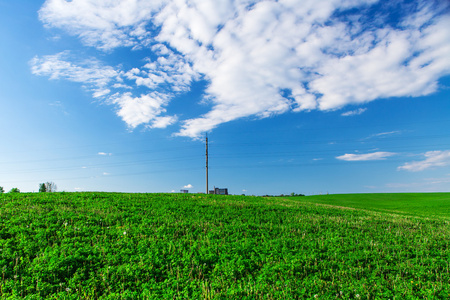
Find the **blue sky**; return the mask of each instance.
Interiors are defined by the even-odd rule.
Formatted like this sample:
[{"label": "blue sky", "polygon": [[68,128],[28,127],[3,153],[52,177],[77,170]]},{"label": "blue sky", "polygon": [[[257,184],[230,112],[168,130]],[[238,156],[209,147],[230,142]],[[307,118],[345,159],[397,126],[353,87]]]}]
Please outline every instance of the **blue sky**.
[{"label": "blue sky", "polygon": [[53,180],[61,191],[177,192],[181,189],[197,192],[205,192],[205,132],[210,139],[209,186],[227,187],[232,194],[332,193],[450,191],[450,8],[447,1],[325,0],[280,1],[128,0],[26,0],[12,1],[0,0],[0,182],[6,191],[16,187],[25,192],[37,191],[39,183]]}]

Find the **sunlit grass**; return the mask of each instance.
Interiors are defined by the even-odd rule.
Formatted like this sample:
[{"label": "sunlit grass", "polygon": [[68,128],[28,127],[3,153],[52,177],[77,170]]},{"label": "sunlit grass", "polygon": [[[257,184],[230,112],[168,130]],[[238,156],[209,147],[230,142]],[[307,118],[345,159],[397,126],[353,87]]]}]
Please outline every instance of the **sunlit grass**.
[{"label": "sunlit grass", "polygon": [[47,298],[76,299],[302,299],[403,299],[408,298],[447,299],[450,295],[449,281],[450,277],[449,222],[446,218],[419,217],[415,214],[385,212],[378,206],[375,210],[346,208],[320,205],[295,198],[270,198],[184,194],[54,193],[42,194],[0,195],[0,238],[1,297],[38,299]]},{"label": "sunlit grass", "polygon": [[376,211],[415,216],[428,217],[432,218],[437,217],[450,218],[450,193],[400,193],[382,194],[349,194],[327,195],[319,195],[303,197],[294,197],[299,201],[345,207],[372,210]]}]

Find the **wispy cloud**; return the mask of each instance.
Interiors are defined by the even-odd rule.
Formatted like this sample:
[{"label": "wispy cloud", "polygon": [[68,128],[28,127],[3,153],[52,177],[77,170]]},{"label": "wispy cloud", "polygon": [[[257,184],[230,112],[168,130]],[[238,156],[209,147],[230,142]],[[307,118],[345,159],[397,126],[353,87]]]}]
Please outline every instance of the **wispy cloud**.
[{"label": "wispy cloud", "polygon": [[84,86],[93,92],[93,97],[100,97],[110,93],[108,86],[111,82],[118,81],[122,81],[120,78],[120,72],[109,66],[102,65],[101,62],[94,58],[87,59],[76,61],[76,58],[68,51],[64,51],[57,54],[40,57],[34,57],[30,62],[32,73],[36,75],[47,76],[52,80],[63,79],[75,82],[83,83]]},{"label": "wispy cloud", "polygon": [[[250,116],[262,118],[289,111],[320,110],[334,110],[350,104],[366,103],[380,98],[427,95],[437,90],[439,77],[450,74],[448,54],[450,46],[450,15],[443,13],[445,2],[418,0],[393,18],[391,2],[382,0],[377,18],[369,19],[365,13],[380,1],[372,0],[350,1],[246,1],[162,0],[150,1],[142,0],[78,1],[46,0],[39,12],[40,20],[48,27],[60,28],[81,39],[84,44],[109,53],[119,46],[148,52],[148,58],[144,65],[123,71],[118,67],[105,66],[96,61],[76,63],[64,57],[64,53],[54,56],[37,57],[32,60],[32,70],[34,74],[75,81],[91,88],[94,97],[105,98],[108,103],[118,106],[117,114],[132,128],[144,124],[159,128],[172,122],[161,122],[169,102],[177,95],[188,91],[194,81],[204,80],[208,83],[204,95],[203,103],[209,104],[209,112],[191,119],[182,120],[178,135],[195,137],[223,123]],[[364,113],[363,108],[342,114],[348,116]],[[142,96],[142,87],[149,91]]]},{"label": "wispy cloud", "polygon": [[405,163],[404,165],[398,167],[398,170],[403,170],[410,171],[414,172],[421,171],[432,168],[448,166],[450,165],[450,150],[446,150],[444,151],[429,151],[423,154],[425,158],[424,160]]},{"label": "wispy cloud", "polygon": [[366,161],[379,160],[383,160],[387,158],[388,157],[395,155],[397,153],[389,152],[372,152],[374,153],[360,154],[346,154],[339,156],[335,158],[339,160],[350,161]]},{"label": "wispy cloud", "polygon": [[358,108],[360,109],[345,112],[340,115],[343,116],[351,116],[360,115],[366,111],[368,109],[366,108]]},{"label": "wispy cloud", "polygon": [[447,192],[450,185],[450,177],[444,177],[440,178],[425,178],[419,181],[412,182],[394,183],[387,183],[386,186],[387,188],[394,189],[398,191],[414,191],[433,192],[440,191]]},{"label": "wispy cloud", "polygon": [[49,102],[49,106],[53,107],[59,111],[61,111],[64,115],[68,116],[69,114],[66,110],[64,106],[61,101],[54,101],[50,103]]},{"label": "wispy cloud", "polygon": [[399,130],[394,130],[396,131],[383,132],[370,135],[367,137],[362,139],[362,140],[366,140],[374,138],[382,138],[393,135],[397,135],[403,132]]},{"label": "wispy cloud", "polygon": [[112,154],[113,153],[99,152],[98,151],[98,155],[105,156],[111,156]]},{"label": "wispy cloud", "polygon": [[368,185],[366,186],[364,186],[364,188],[371,189],[375,189],[378,187],[374,186]]}]

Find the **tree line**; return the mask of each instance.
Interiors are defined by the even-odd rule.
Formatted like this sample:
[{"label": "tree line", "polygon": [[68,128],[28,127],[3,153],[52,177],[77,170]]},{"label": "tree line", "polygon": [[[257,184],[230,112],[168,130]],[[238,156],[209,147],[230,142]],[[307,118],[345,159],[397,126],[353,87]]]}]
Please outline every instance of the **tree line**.
[{"label": "tree line", "polygon": [[[53,182],[48,182],[44,183],[40,183],[39,186],[39,192],[56,192],[57,190],[57,185]],[[8,192],[11,193],[20,193],[20,192],[19,188],[14,187]],[[0,187],[0,193],[4,193],[5,191],[3,187],[1,185]]]}]

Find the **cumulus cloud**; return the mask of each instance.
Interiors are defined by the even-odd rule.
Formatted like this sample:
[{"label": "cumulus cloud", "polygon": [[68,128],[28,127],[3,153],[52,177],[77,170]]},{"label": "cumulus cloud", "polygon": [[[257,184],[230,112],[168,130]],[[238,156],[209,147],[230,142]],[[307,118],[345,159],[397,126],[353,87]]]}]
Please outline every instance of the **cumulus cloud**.
[{"label": "cumulus cloud", "polygon": [[75,0],[71,1],[61,0],[46,0],[39,12],[39,18],[46,26],[62,28],[66,30],[70,33],[79,37],[88,45],[107,50],[118,47],[129,47],[138,46],[145,42],[149,34],[144,27],[152,17],[156,11],[160,8],[164,1],[152,0],[153,1],[133,0]]},{"label": "cumulus cloud", "polygon": [[366,161],[379,160],[383,160],[387,158],[388,157],[395,155],[397,153],[387,152],[372,152],[374,153],[360,154],[346,154],[339,156],[335,158],[339,160],[350,161]]},{"label": "cumulus cloud", "polygon": [[184,188],[189,189],[194,187],[190,184],[186,185],[182,188]]},{"label": "cumulus cloud", "polygon": [[147,126],[150,128],[164,128],[177,122],[177,116],[166,116],[162,117],[155,117],[151,125]]},{"label": "cumulus cloud", "polygon": [[398,167],[398,170],[404,170],[414,172],[421,171],[432,168],[448,166],[450,165],[450,150],[443,151],[429,151],[423,154],[425,158],[424,160],[405,163],[404,165]]},{"label": "cumulus cloud", "polygon": [[[142,0],[46,0],[39,12],[40,20],[48,27],[60,28],[81,39],[84,44],[109,53],[119,46],[148,52],[146,64],[124,71],[96,63],[94,68],[88,68],[85,64],[80,67],[58,57],[36,57],[32,62],[32,70],[35,74],[74,81],[93,86],[93,97],[106,98],[112,104],[118,105],[118,115],[132,128],[145,123],[155,129],[171,118],[159,115],[165,113],[171,99],[190,90],[193,82],[203,80],[207,82],[204,98],[196,101],[208,105],[209,111],[202,115],[182,120],[178,135],[195,137],[223,123],[250,116],[263,118],[289,111],[336,110],[351,104],[363,104],[380,98],[427,95],[438,90],[438,79],[450,73],[450,16],[444,12],[449,5],[438,1],[395,1],[402,9],[394,9],[390,0],[320,0],[312,1],[272,0],[264,1],[240,0],[228,1],[182,0],[177,1],[165,0],[150,1]],[[341,114],[347,116],[362,114],[364,108]],[[113,99],[108,99],[115,89],[125,88]],[[150,90],[143,97],[141,88]]]},{"label": "cumulus cloud", "polygon": [[160,114],[165,111],[164,106],[168,103],[169,99],[167,95],[155,92],[146,95],[142,95],[138,97],[134,97],[130,92],[118,96],[113,99],[113,103],[117,104],[119,108],[118,107],[117,115],[121,117],[132,129],[143,123],[147,123],[152,120],[154,120]]},{"label": "cumulus cloud", "polygon": [[[115,105],[117,109],[117,115],[122,118],[131,129],[141,124],[152,122],[151,128],[163,128],[174,123],[177,119],[172,116],[159,116],[166,111],[164,107],[176,93],[152,92],[146,95],[135,96],[129,91],[130,87],[123,82],[127,80],[134,80],[137,86],[142,85],[149,85],[152,75],[150,71],[142,71],[136,68],[126,72],[102,65],[97,59],[93,58],[75,62],[70,52],[65,51],[54,55],[33,58],[30,62],[32,73],[41,76],[47,76],[51,79],[65,79],[70,81],[83,83],[84,87],[91,92],[94,98],[103,99],[106,103]],[[168,59],[163,56],[158,58],[158,65],[162,69],[166,70],[167,74],[157,70],[161,80],[155,79],[155,83],[151,87],[159,86],[169,82],[176,91],[184,91],[196,73],[192,71],[186,63],[173,58],[174,54],[167,49]],[[152,69],[152,63],[146,63],[142,69]]]},{"label": "cumulus cloud", "polygon": [[172,93],[189,91],[191,83],[199,78],[199,74],[195,71],[193,69],[190,63],[181,55],[175,53],[162,44],[157,44],[152,47],[152,51],[159,57],[153,61],[148,59],[146,64],[141,68],[134,68],[126,73],[125,75],[128,79],[133,80],[137,86],[144,86],[150,89],[154,89],[158,88],[172,91]]}]

